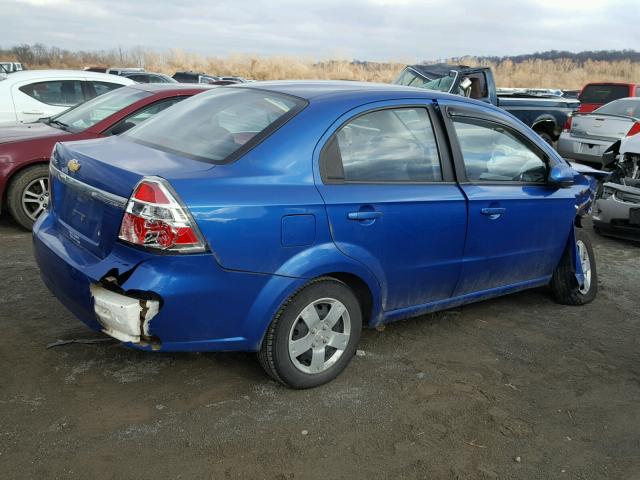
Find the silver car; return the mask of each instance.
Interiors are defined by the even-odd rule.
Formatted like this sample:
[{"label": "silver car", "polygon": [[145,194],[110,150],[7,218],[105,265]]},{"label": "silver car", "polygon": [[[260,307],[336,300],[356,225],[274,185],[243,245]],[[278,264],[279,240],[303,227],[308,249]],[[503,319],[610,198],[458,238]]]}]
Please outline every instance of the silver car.
[{"label": "silver car", "polygon": [[615,156],[616,146],[605,157],[605,169],[609,170],[610,174],[599,193],[593,208],[592,218],[594,227],[597,233],[616,236],[640,241],[640,134],[623,139],[619,146],[619,155]]},{"label": "silver car", "polygon": [[582,114],[578,113],[571,117],[569,128],[563,131],[557,143],[557,149],[561,156],[568,159],[602,166],[602,155],[613,143],[626,137],[640,132],[640,97],[630,97],[613,101],[588,114]]}]

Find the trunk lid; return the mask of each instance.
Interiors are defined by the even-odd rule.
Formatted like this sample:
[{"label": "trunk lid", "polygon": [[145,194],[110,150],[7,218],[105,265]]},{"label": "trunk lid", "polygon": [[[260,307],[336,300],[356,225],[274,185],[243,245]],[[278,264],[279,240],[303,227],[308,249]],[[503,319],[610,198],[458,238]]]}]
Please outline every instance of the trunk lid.
[{"label": "trunk lid", "polygon": [[184,158],[115,137],[103,139],[57,144],[51,163],[51,212],[54,216],[62,234],[74,243],[88,250],[100,259],[108,255],[117,239],[126,204],[136,184],[145,176],[158,176],[168,180],[190,178],[213,168],[211,164]]},{"label": "trunk lid", "polygon": [[625,137],[635,122],[636,121],[630,117],[604,114],[590,114],[586,115],[576,114],[573,118],[570,132],[571,136],[599,140],[617,140]]}]

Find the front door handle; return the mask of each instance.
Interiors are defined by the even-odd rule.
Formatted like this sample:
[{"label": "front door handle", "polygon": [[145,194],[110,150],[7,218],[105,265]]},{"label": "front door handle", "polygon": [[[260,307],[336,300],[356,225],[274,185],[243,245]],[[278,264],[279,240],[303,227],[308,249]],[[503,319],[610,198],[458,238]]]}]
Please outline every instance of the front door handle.
[{"label": "front door handle", "polygon": [[490,217],[490,219],[495,219],[499,218],[502,214],[506,212],[506,208],[502,207],[489,207],[485,208],[481,208],[481,214]]},{"label": "front door handle", "polygon": [[28,111],[24,111],[22,112],[23,114],[34,115],[44,115],[44,111],[32,110]]},{"label": "front door handle", "polygon": [[376,211],[359,211],[355,212],[351,212],[347,214],[348,219],[352,220],[361,221],[374,220],[382,216],[382,212]]}]

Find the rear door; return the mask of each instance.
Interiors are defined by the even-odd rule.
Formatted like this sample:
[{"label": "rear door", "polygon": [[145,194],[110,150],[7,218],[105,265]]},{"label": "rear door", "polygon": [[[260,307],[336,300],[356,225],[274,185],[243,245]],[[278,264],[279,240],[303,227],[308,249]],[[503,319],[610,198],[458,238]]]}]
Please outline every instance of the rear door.
[{"label": "rear door", "polygon": [[526,282],[543,281],[551,275],[566,244],[575,214],[575,198],[571,189],[560,189],[547,184],[550,157],[529,137],[535,134],[514,124],[501,114],[490,110],[453,101],[441,101],[449,133],[456,167],[456,173],[469,205],[469,220],[462,272],[455,296]]},{"label": "rear door", "polygon": [[431,105],[405,102],[384,102],[359,108],[338,120],[320,143],[318,188],[325,202],[334,241],[341,252],[365,264],[379,279],[383,296],[383,309],[387,311],[418,305],[450,297],[457,281],[464,244],[467,217],[465,199],[455,182],[444,136]]}]

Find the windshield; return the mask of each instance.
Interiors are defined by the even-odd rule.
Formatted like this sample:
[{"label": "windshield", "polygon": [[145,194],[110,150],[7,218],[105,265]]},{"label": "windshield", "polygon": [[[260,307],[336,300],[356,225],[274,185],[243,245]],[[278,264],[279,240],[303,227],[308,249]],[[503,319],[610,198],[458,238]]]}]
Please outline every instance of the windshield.
[{"label": "windshield", "polygon": [[434,90],[444,92],[450,92],[451,89],[456,77],[455,73],[451,73],[447,76],[434,76],[431,78],[425,75],[422,75],[408,68],[405,68],[394,82],[396,84]]},{"label": "windshield", "polygon": [[191,97],[167,111],[160,113],[144,123],[132,129],[123,136],[128,139],[161,150],[199,160],[215,163],[226,163],[256,144],[298,112],[305,106],[305,102],[295,97],[262,90],[241,88],[220,87],[214,90]]},{"label": "windshield", "polygon": [[111,91],[68,110],[50,119],[49,123],[57,124],[72,132],[78,132],[86,129],[96,124],[111,115],[129,106],[135,102],[152,94],[151,93],[133,88],[125,87]]},{"label": "windshield", "polygon": [[594,113],[612,115],[618,115],[632,117],[636,118],[640,117],[640,99],[636,100],[632,99],[622,99],[620,100],[616,100],[605,105],[595,110]]}]

